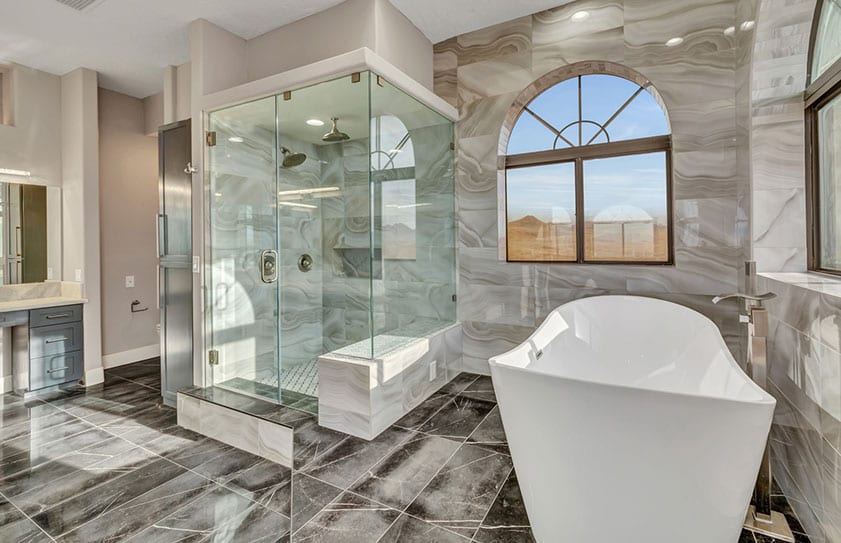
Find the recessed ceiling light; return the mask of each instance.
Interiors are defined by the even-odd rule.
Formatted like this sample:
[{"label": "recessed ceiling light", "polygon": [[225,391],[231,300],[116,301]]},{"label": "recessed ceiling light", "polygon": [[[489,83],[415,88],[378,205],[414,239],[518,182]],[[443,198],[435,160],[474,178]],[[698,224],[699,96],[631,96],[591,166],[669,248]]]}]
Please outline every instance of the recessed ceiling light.
[{"label": "recessed ceiling light", "polygon": [[586,20],[590,17],[590,13],[587,11],[581,10],[583,11],[578,11],[574,13],[571,17],[571,20],[575,22],[580,22]]},{"label": "recessed ceiling light", "polygon": [[245,140],[241,137],[237,136],[233,136],[228,138],[228,141],[234,143],[241,143]]},{"label": "recessed ceiling light", "polygon": [[680,45],[684,42],[684,38],[680,37],[674,37],[670,39],[664,44],[668,47],[674,47]]},{"label": "recessed ceiling light", "polygon": [[31,172],[27,171],[14,169],[0,168],[0,175],[10,175],[27,177],[31,177]]},{"label": "recessed ceiling light", "polygon": [[754,28],[755,26],[755,21],[751,20],[749,20],[741,23],[740,28],[742,31],[748,31]]},{"label": "recessed ceiling light", "polygon": [[324,125],[324,121],[317,119],[308,119],[306,122],[307,125],[316,127],[320,127]]},{"label": "recessed ceiling light", "polygon": [[734,35],[736,30],[735,26],[731,26],[727,28],[722,32],[726,35],[729,36],[730,36]]}]

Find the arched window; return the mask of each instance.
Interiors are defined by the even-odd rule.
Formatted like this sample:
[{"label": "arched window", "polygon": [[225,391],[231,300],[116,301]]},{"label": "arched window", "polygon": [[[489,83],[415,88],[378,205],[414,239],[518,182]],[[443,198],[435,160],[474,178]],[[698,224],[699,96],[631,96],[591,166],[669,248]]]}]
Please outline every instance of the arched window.
[{"label": "arched window", "polygon": [[668,119],[651,84],[642,76],[621,66],[598,63],[599,72],[593,70],[593,62],[563,68],[538,80],[518,99],[503,131],[500,146],[503,157],[505,180],[506,244],[508,261],[667,264],[672,262],[671,175],[671,139]]},{"label": "arched window", "polygon": [[812,41],[809,79],[810,83],[806,93],[807,123],[807,145],[810,151],[809,214],[809,268],[816,270],[841,274],[841,31],[841,0],[823,0],[818,2]]}]

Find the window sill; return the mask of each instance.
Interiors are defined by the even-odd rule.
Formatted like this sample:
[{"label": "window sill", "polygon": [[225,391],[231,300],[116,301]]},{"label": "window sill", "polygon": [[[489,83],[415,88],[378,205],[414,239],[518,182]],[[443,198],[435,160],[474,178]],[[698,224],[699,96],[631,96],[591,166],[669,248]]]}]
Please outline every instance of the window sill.
[{"label": "window sill", "polygon": [[841,276],[837,276],[815,272],[790,272],[768,273],[758,273],[760,277],[789,286],[806,290],[816,292],[841,299]]}]

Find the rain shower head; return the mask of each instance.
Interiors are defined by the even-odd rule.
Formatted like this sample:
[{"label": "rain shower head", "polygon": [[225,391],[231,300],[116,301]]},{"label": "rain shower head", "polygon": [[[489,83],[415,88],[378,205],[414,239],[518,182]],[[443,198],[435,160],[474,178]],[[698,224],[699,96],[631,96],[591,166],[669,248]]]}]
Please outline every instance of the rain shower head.
[{"label": "rain shower head", "polygon": [[339,119],[336,117],[332,117],[332,127],[330,131],[322,137],[322,140],[326,142],[337,142],[349,140],[350,136],[345,133],[338,130],[337,123]]},{"label": "rain shower head", "polygon": [[286,168],[295,167],[301,165],[307,159],[307,155],[303,153],[299,153],[293,152],[289,149],[285,147],[281,147],[280,150],[283,155],[282,167]]}]

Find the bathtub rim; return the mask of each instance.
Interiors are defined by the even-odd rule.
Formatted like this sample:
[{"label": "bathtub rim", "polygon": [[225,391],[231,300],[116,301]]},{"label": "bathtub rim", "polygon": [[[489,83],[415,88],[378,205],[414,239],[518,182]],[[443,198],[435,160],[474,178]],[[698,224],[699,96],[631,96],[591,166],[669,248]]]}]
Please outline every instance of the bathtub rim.
[{"label": "bathtub rim", "polygon": [[[681,397],[688,397],[741,404],[764,405],[776,405],[777,401],[771,394],[760,386],[740,367],[727,346],[717,325],[705,315],[689,307],[663,299],[636,295],[618,295],[611,294],[585,297],[567,302],[553,309],[544,320],[527,339],[512,349],[489,358],[489,366],[529,374],[534,374],[573,383],[583,383],[616,389],[631,390]],[[718,343],[723,349],[727,356],[731,369],[735,370],[761,398],[755,399],[746,399],[730,396],[716,395],[670,390],[616,383],[611,383],[598,380],[562,375],[532,368],[528,369],[505,361],[516,357],[522,350],[524,357],[537,350],[533,340],[547,324],[548,317],[554,313],[559,312],[561,308],[583,302],[595,298],[642,299],[678,307],[684,310],[691,311],[704,320],[715,329]]]}]

